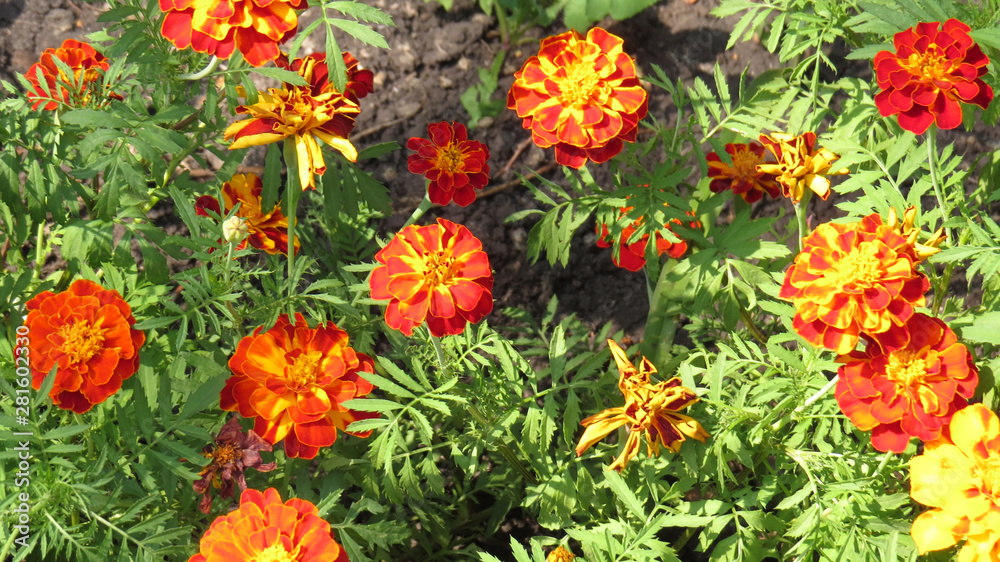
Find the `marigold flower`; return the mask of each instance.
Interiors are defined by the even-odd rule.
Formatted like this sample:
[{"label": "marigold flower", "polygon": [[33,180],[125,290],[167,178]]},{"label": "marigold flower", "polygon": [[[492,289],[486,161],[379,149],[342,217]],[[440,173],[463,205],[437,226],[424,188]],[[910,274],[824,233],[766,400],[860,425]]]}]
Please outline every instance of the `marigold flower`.
[{"label": "marigold flower", "polygon": [[241,494],[240,508],[216,519],[201,539],[199,552],[191,557],[188,562],[234,562],[238,560],[254,560],[260,562],[348,562],[346,551],[336,542],[328,522],[319,517],[319,511],[315,505],[305,500],[295,498],[282,502],[279,492],[272,487],[263,492],[249,488]]},{"label": "marigold flower", "polygon": [[[100,83],[104,72],[109,69],[109,61],[89,44],[72,39],[66,39],[60,47],[46,49],[42,54],[39,61],[31,66],[25,76],[33,87],[25,93],[29,100],[33,100],[32,109],[56,110],[61,103],[71,107],[87,107],[94,98],[95,90],[103,88]],[[122,96],[109,91],[105,87],[100,99],[100,106],[108,98],[122,100]],[[73,70],[73,77],[68,76],[57,66],[56,59],[60,60]]]},{"label": "marigold flower", "polygon": [[558,546],[549,553],[546,558],[546,562],[571,562],[577,557],[562,546]]},{"label": "marigold flower", "polygon": [[145,341],[145,333],[131,328],[136,322],[129,306],[117,291],[106,289],[91,281],[81,279],[74,282],[67,290],[57,294],[45,291],[28,301],[25,308],[29,311],[25,324],[31,333],[29,348],[31,359],[32,387],[38,391],[43,380],[53,368],[57,367],[54,383],[49,394],[56,406],[82,414],[120,390],[123,381],[135,374],[139,365],[139,349]]},{"label": "marigold flower", "polygon": [[644,356],[637,371],[618,344],[609,339],[608,344],[620,372],[619,388],[625,397],[625,406],[610,408],[582,420],[581,424],[586,428],[576,448],[578,456],[619,427],[626,425],[630,428],[624,449],[609,468],[620,472],[638,452],[641,434],[646,434],[647,455],[658,455],[661,444],[672,452],[678,452],[683,442],[689,437],[703,442],[710,436],[699,423],[691,417],[678,413],[699,400],[693,391],[681,385],[681,380],[677,377],[655,384],[650,384],[650,374],[656,372],[655,367]]},{"label": "marigold flower", "polygon": [[910,460],[910,494],[913,500],[934,508],[919,515],[911,526],[911,534],[921,554],[954,546],[964,538],[965,542],[958,556],[961,562],[991,562],[1000,559],[1000,422],[996,414],[981,404],[973,404],[955,413],[950,422],[943,430],[940,438],[925,445],[923,454]]},{"label": "marigold flower", "polygon": [[[239,207],[234,215],[246,230],[245,236],[235,249],[239,250],[244,249],[247,244],[271,254],[284,254],[288,252],[287,218],[283,215],[279,203],[269,212],[263,213],[261,195],[264,188],[261,179],[253,173],[247,174],[235,174],[230,181],[223,184],[222,193],[225,211],[220,210],[218,201],[215,197],[204,195],[196,200],[195,208],[198,215],[209,216],[209,210],[221,216],[227,215],[238,203]],[[297,254],[300,244],[296,236],[295,247]]]},{"label": "marigold flower", "polygon": [[161,29],[161,34],[179,49],[191,48],[200,53],[210,54],[222,59],[228,59],[237,48],[249,64],[258,68],[280,56],[278,45],[294,35],[297,30],[297,16],[294,10],[308,8],[307,0],[159,0],[159,6],[166,14]]},{"label": "marigold flower", "polygon": [[204,513],[209,514],[213,500],[209,489],[213,486],[219,489],[219,497],[224,498],[234,497],[234,481],[243,492],[247,489],[244,470],[248,468],[253,468],[261,472],[273,471],[277,466],[275,462],[264,463],[260,455],[261,451],[272,452],[272,445],[262,440],[253,430],[243,433],[238,417],[232,417],[221,429],[215,440],[215,444],[206,446],[201,453],[212,461],[198,473],[203,477],[193,484],[194,492],[204,494],[198,508]]},{"label": "marigold flower", "polygon": [[515,75],[515,81],[508,94],[507,107],[516,111],[523,120],[523,128],[531,130],[534,143],[543,148],[554,147],[557,164],[580,169],[589,159],[602,164],[623,149],[623,141],[635,142],[639,120],[646,116],[648,104],[647,96],[638,79],[634,62],[623,50],[623,40],[598,27],[590,29],[586,38],[574,30],[544,39],[541,43],[539,54],[528,59]]},{"label": "marigold flower", "polygon": [[939,252],[938,246],[947,239],[943,227],[941,227],[931,235],[929,239],[922,243],[917,240],[922,230],[915,227],[914,222],[916,215],[916,207],[910,207],[904,212],[903,221],[899,220],[898,214],[894,208],[890,208],[887,224],[895,232],[904,237],[913,249],[914,254],[918,263]]},{"label": "marigold flower", "polygon": [[877,82],[882,91],[875,96],[874,101],[881,115],[885,117],[898,114],[899,125],[904,129],[921,135],[935,122],[940,129],[954,129],[962,123],[962,103],[971,103],[986,109],[993,98],[993,90],[980,78],[987,73],[988,58],[969,35],[970,27],[956,19],[948,19],[939,31],[940,22],[922,23],[894,35],[895,52],[880,51],[873,60]]},{"label": "marigold flower", "polygon": [[872,214],[855,223],[839,224],[830,223],[820,224],[803,242],[803,249],[786,273],[780,293],[781,298],[792,300],[796,310],[792,326],[798,334],[811,344],[845,354],[854,349],[862,332],[878,339],[883,347],[887,347],[887,337],[901,332],[892,328],[904,325],[914,312],[914,307],[926,304],[924,294],[931,288],[927,277],[915,269],[916,259],[912,249],[905,239],[883,223],[878,215]]},{"label": "marigold flower", "polygon": [[373,270],[370,279],[371,298],[378,300],[389,300],[384,319],[388,326],[410,337],[414,328],[426,320],[430,333],[436,337],[460,334],[468,323],[477,323],[493,309],[492,291],[494,279],[487,255],[482,249],[482,243],[466,227],[438,217],[437,224],[425,226],[410,225],[401,231],[375,256],[380,265]]},{"label": "marigold flower", "polygon": [[765,163],[765,147],[758,143],[752,141],[748,144],[737,144],[729,143],[725,145],[725,150],[729,155],[733,166],[725,164],[717,153],[713,152],[706,156],[709,177],[714,178],[709,185],[712,192],[717,194],[729,189],[749,203],[757,202],[765,192],[772,198],[777,198],[782,191],[774,175],[757,170],[758,165]]},{"label": "marigold flower", "polygon": [[[628,242],[637,229],[643,224],[645,219],[641,218],[623,229],[619,241],[619,252],[617,258],[612,253],[612,260],[615,265],[636,273],[646,265],[646,251],[649,235],[644,235],[638,240],[630,243]],[[682,240],[676,243],[670,241],[659,232],[655,234],[657,256],[665,254],[676,259],[680,258],[686,251],[688,247],[687,243]],[[607,224],[598,224],[596,230],[598,234],[597,245],[601,248],[610,248],[613,242]],[[676,218],[669,221],[664,227],[672,232],[671,224],[684,224]],[[701,228],[701,222],[696,220],[688,224],[692,228]],[[633,207],[624,207],[621,211],[621,215],[628,213]],[[687,215],[694,217],[694,213],[688,210]]]},{"label": "marigold flower", "polygon": [[468,140],[466,126],[457,122],[440,122],[428,124],[428,138],[411,137],[407,143],[407,148],[417,152],[408,156],[408,169],[411,173],[422,174],[429,180],[428,189],[428,198],[433,204],[446,205],[453,199],[458,206],[466,207],[476,199],[476,191],[488,184],[490,168],[486,162],[490,158],[487,146],[475,140]]},{"label": "marigold flower", "polygon": [[[228,149],[232,150],[284,140],[293,144],[297,158],[299,181],[302,189],[315,188],[314,174],[322,175],[326,171],[325,161],[317,138],[335,149],[351,162],[356,161],[358,152],[347,138],[355,126],[355,116],[361,112],[356,98],[361,97],[361,87],[350,89],[347,95],[336,90],[329,81],[325,55],[313,54],[292,63],[291,67],[308,82],[309,86],[293,86],[286,83],[282,88],[270,88],[267,93],[259,93],[257,103],[247,106],[238,106],[236,113],[252,115],[250,119],[233,122],[224,133],[224,138],[234,140]],[[359,83],[355,76],[354,84]]]},{"label": "marigold flower", "polygon": [[221,408],[228,411],[238,411],[242,417],[255,418],[254,431],[272,445],[284,440],[286,454],[290,457],[313,459],[320,449],[335,442],[338,430],[361,437],[367,437],[371,432],[351,432],[346,429],[355,420],[377,417],[377,414],[355,411],[342,406],[342,402],[366,395],[373,389],[373,385],[360,376],[361,372],[374,372],[373,361],[367,355],[355,352],[348,344],[348,335],[331,322],[310,329],[302,316],[297,313],[293,325],[286,314],[281,315],[274,327],[266,331],[259,326],[253,334],[242,339],[229,362],[233,374],[227,381],[221,393]]},{"label": "marigold flower", "polygon": [[826,176],[848,174],[849,169],[832,170],[833,162],[839,159],[838,155],[824,148],[815,148],[816,136],[812,131],[798,136],[782,133],[763,134],[758,138],[776,158],[777,162],[759,164],[757,170],[762,173],[773,175],[782,188],[782,194],[796,204],[801,200],[807,188],[825,200],[829,197],[830,181]]},{"label": "marigold flower", "polygon": [[853,351],[836,359],[841,364],[835,395],[842,411],[860,430],[871,431],[871,443],[879,451],[903,452],[912,436],[927,442],[937,439],[955,412],[966,406],[978,383],[978,372],[967,349],[942,320],[918,313],[910,317],[906,325],[905,346],[890,351],[883,349],[872,337],[866,336],[867,345],[863,351]]}]

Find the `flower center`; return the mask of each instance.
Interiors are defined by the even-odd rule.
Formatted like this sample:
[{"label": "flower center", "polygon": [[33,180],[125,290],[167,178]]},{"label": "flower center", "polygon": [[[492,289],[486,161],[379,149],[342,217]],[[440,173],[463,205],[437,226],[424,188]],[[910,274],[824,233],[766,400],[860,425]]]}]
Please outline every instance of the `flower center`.
[{"label": "flower center", "polygon": [[452,276],[452,266],[455,260],[450,255],[443,251],[438,251],[428,257],[424,265],[423,275],[426,281],[430,286],[435,287],[446,283]]},{"label": "flower center", "polygon": [[750,149],[737,150],[736,154],[732,156],[733,168],[737,177],[742,178],[756,178],[759,174],[756,169],[759,164],[763,163],[763,158],[759,156]]},{"label": "flower center", "polygon": [[315,350],[304,352],[293,359],[292,363],[285,368],[285,378],[289,386],[299,388],[308,387],[314,384],[319,375],[319,364],[322,357],[322,352]]},{"label": "flower center", "polygon": [[242,457],[242,449],[232,444],[221,444],[209,455],[217,465],[222,465],[234,462]]},{"label": "flower center", "polygon": [[279,542],[259,552],[254,559],[254,562],[294,562],[299,559],[298,547],[291,553],[286,550],[283,545]]},{"label": "flower center", "polygon": [[99,325],[95,325],[84,320],[80,320],[71,325],[63,325],[58,333],[65,339],[60,350],[70,358],[71,363],[84,363],[101,350],[104,339],[104,334]]},{"label": "flower center", "polygon": [[601,79],[591,64],[580,62],[567,68],[565,77],[558,82],[561,93],[558,100],[565,106],[578,107],[590,102],[599,92]]},{"label": "flower center", "polygon": [[457,143],[449,143],[448,145],[438,148],[436,156],[434,160],[434,167],[452,174],[464,171],[464,155],[461,149]]},{"label": "flower center", "polygon": [[839,262],[835,263],[831,272],[836,282],[841,286],[847,288],[853,285],[855,289],[864,289],[880,283],[883,277],[882,262],[877,255],[878,249],[874,242],[862,242],[857,249],[843,256]]},{"label": "flower center", "polygon": [[893,352],[889,355],[886,370],[887,377],[898,384],[907,387],[922,383],[927,374],[927,365],[922,355],[920,356],[911,350],[902,350]]},{"label": "flower center", "polygon": [[913,53],[905,60],[900,61],[901,65],[912,74],[921,77],[925,83],[932,83],[943,80],[949,81],[953,65],[937,45],[933,44],[923,53]]}]

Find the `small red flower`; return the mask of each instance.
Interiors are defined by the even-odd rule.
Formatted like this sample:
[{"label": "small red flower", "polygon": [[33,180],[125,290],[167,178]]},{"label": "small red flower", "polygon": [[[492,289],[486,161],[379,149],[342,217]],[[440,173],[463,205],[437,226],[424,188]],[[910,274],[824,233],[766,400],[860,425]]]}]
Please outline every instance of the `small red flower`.
[{"label": "small red flower", "polygon": [[440,205],[446,205],[453,199],[458,206],[466,207],[476,199],[476,191],[488,184],[490,168],[486,162],[490,158],[487,146],[475,140],[468,140],[466,126],[457,122],[439,122],[428,124],[429,139],[415,137],[411,137],[407,143],[407,148],[417,152],[408,156],[408,169],[411,173],[422,174],[429,180],[428,197],[431,202]]},{"label": "small red flower", "polygon": [[[634,233],[645,221],[645,217],[641,217],[632,224],[622,230],[619,240],[619,252],[617,258],[612,255],[613,262],[616,266],[621,267],[636,273],[646,265],[646,251],[649,235],[643,235],[640,239],[633,242],[628,242]],[[688,250],[688,245],[684,240],[674,243],[669,240],[658,231],[655,235],[657,256],[665,254],[676,259],[680,258]],[[598,235],[597,244],[599,248],[608,248],[612,246],[613,240],[606,224],[597,224],[597,231]],[[662,227],[672,231],[670,224],[683,224],[681,220],[674,218]],[[692,228],[701,228],[701,221],[694,220],[688,224]],[[627,214],[634,207],[624,207],[621,211],[621,216]],[[694,212],[687,211],[687,215],[694,217]]]},{"label": "small red flower", "polygon": [[241,491],[245,491],[247,487],[244,471],[250,467],[262,472],[273,471],[277,466],[275,462],[264,463],[259,453],[263,451],[272,452],[272,445],[266,442],[252,430],[243,433],[238,417],[234,416],[222,427],[213,444],[203,448],[202,454],[212,461],[198,473],[202,478],[193,484],[194,491],[203,495],[199,507],[200,511],[206,514],[210,512],[213,500],[211,494],[211,487],[218,488],[220,498],[232,498],[235,490],[234,485],[238,485]]},{"label": "small red flower", "polygon": [[[73,39],[66,39],[61,47],[45,49],[39,61],[31,66],[25,76],[33,87],[27,93],[28,100],[33,100],[32,109],[37,110],[40,106],[45,110],[51,111],[57,109],[61,103],[71,107],[87,107],[94,98],[94,90],[100,88],[100,82],[104,72],[110,68],[106,58],[90,45]],[[65,75],[54,61],[58,59],[74,71],[72,76]],[[100,104],[108,98],[121,100],[122,96],[109,91],[105,91],[100,97]],[[46,93],[38,74],[40,74],[50,93]]]},{"label": "small red flower", "polygon": [[[271,254],[286,254],[288,250],[287,219],[281,211],[280,205],[275,206],[271,211],[263,213],[261,197],[263,186],[261,179],[253,173],[248,174],[235,174],[230,181],[223,184],[222,189],[225,211],[220,210],[217,198],[205,194],[196,200],[196,213],[201,216],[211,216],[206,212],[210,210],[223,217],[229,213],[238,203],[239,207],[234,216],[239,217],[247,230],[248,236],[237,245],[237,250],[245,248],[247,244]],[[300,244],[296,236],[295,245],[297,254]]]},{"label": "small red flower", "polygon": [[713,178],[709,185],[711,192],[718,193],[729,190],[742,197],[748,203],[757,202],[765,192],[772,198],[780,197],[781,189],[775,176],[758,170],[757,166],[765,162],[765,147],[757,142],[752,141],[748,144],[726,144],[725,149],[732,162],[731,166],[724,163],[718,154],[712,152],[706,156],[709,177]]},{"label": "small red flower", "polygon": [[954,129],[962,123],[962,103],[972,103],[986,110],[993,97],[993,89],[980,78],[987,73],[988,58],[969,35],[970,27],[956,19],[948,19],[939,31],[940,22],[922,23],[894,35],[895,52],[880,51],[873,60],[877,81],[882,91],[875,96],[875,103],[882,116],[898,115],[899,124],[904,129],[920,135],[934,122],[941,129]]}]

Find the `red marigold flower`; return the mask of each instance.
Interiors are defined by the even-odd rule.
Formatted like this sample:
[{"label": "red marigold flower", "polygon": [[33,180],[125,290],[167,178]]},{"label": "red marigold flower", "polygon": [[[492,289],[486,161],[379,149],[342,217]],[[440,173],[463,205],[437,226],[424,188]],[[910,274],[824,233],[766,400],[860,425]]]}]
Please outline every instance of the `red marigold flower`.
[{"label": "red marigold flower", "polygon": [[[234,216],[239,217],[248,232],[248,237],[237,245],[237,250],[244,249],[247,244],[271,254],[284,254],[288,252],[287,219],[281,212],[280,203],[269,212],[263,213],[261,197],[263,186],[261,179],[254,174],[235,174],[229,182],[225,182],[222,187],[222,194],[225,206],[225,211],[220,210],[217,198],[205,194],[196,200],[195,208],[198,215],[209,216],[209,209],[224,218],[238,203],[239,207]],[[297,255],[300,244],[296,236],[295,245]]]},{"label": "red marigold flower", "polygon": [[538,56],[530,57],[515,75],[515,81],[508,94],[507,107],[516,111],[523,120],[523,128],[531,130],[534,143],[543,148],[555,147],[556,163],[580,169],[589,159],[602,164],[623,150],[623,141],[635,142],[639,120],[646,116],[648,104],[647,95],[639,83],[634,62],[623,50],[623,40],[596,26],[585,37],[573,30],[542,40]]},{"label": "red marigold flower", "polygon": [[294,10],[308,8],[307,0],[159,0],[160,9],[167,13],[160,30],[162,35],[179,49],[191,48],[196,51],[228,59],[237,48],[250,65],[259,67],[275,59],[281,54],[277,46],[297,32],[297,16]]},{"label": "red marigold flower", "polygon": [[228,149],[233,150],[285,140],[293,143],[297,157],[299,180],[302,189],[315,188],[314,174],[322,175],[326,169],[325,162],[318,139],[335,149],[351,162],[356,161],[358,153],[348,138],[355,125],[355,116],[361,112],[357,100],[370,90],[364,71],[356,71],[349,81],[347,94],[337,91],[330,82],[324,55],[315,54],[292,62],[290,66],[308,82],[309,86],[293,86],[286,83],[282,89],[270,88],[267,93],[258,93],[258,103],[247,106],[238,106],[236,112],[240,114],[249,114],[252,118],[234,122],[224,131],[224,138],[234,140]]},{"label": "red marigold flower", "polygon": [[825,200],[829,197],[831,183],[827,176],[848,174],[849,170],[845,168],[834,170],[833,163],[839,159],[838,155],[825,148],[815,148],[817,136],[811,131],[798,136],[777,132],[770,135],[761,134],[759,139],[776,158],[776,162],[767,162],[757,165],[758,172],[772,175],[781,186],[783,195],[791,199],[793,203],[798,204],[808,189]]},{"label": "red marigold flower", "polygon": [[493,309],[492,287],[494,281],[487,254],[482,250],[482,243],[464,226],[439,218],[437,224],[425,226],[412,225],[403,229],[375,256],[380,265],[374,269],[370,278],[371,298],[379,300],[390,300],[384,317],[388,326],[410,336],[416,326],[426,321],[431,334],[436,337],[461,333],[467,323],[477,323]]},{"label": "red marigold flower", "polygon": [[[612,253],[612,260],[615,265],[636,273],[643,268],[646,262],[646,251],[649,235],[645,234],[639,239],[633,242],[629,242],[635,232],[644,222],[644,218],[640,217],[631,225],[624,228],[621,233],[619,240],[619,250],[617,258]],[[665,254],[676,259],[680,258],[686,251],[689,245],[683,240],[673,243],[662,234],[658,231],[655,235],[657,256]],[[601,248],[610,248],[613,242],[607,224],[598,224],[596,230],[598,234],[597,245]],[[684,224],[678,219],[674,218],[663,226],[672,232],[671,224]],[[701,228],[701,222],[696,220],[689,223],[690,228]],[[624,207],[621,211],[621,216],[627,214],[634,207]],[[688,210],[687,215],[694,217],[694,213]]]},{"label": "red marigold flower", "polygon": [[252,430],[244,433],[240,425],[239,418],[234,416],[222,427],[213,444],[204,447],[202,454],[212,461],[198,473],[203,477],[193,484],[194,492],[204,494],[198,508],[204,513],[209,514],[213,500],[211,494],[211,487],[219,488],[219,495],[222,499],[233,497],[234,491],[234,482],[244,492],[247,488],[244,469],[253,468],[261,472],[273,471],[277,466],[275,462],[264,463],[260,455],[261,451],[272,452],[272,445],[264,441]]},{"label": "red marigold flower", "polygon": [[926,304],[924,294],[931,288],[927,277],[915,269],[916,257],[907,239],[896,233],[874,213],[857,222],[844,224],[825,223],[818,226],[803,242],[803,249],[786,273],[779,297],[792,300],[796,310],[792,328],[811,344],[846,355],[854,349],[862,332],[879,339],[883,347],[888,347],[886,338],[901,332],[892,328],[904,325],[914,312],[914,307]]},{"label": "red marigold flower", "polygon": [[714,178],[709,185],[712,192],[717,194],[729,189],[749,203],[757,202],[765,192],[772,198],[777,198],[781,193],[781,189],[774,175],[757,170],[758,165],[765,163],[765,147],[757,142],[752,141],[748,144],[737,144],[729,143],[725,145],[725,150],[729,155],[733,165],[726,165],[715,151],[706,156],[709,177]]},{"label": "red marigold flower", "polygon": [[871,443],[879,451],[903,452],[912,436],[927,442],[937,439],[955,412],[966,406],[978,383],[978,372],[967,349],[943,321],[917,312],[906,322],[905,346],[889,351],[883,349],[874,338],[864,335],[867,345],[863,351],[853,351],[836,359],[841,364],[836,390],[836,398],[844,414],[862,431],[871,431]]},{"label": "red marigold flower", "polygon": [[[86,107],[92,99],[104,73],[110,68],[107,59],[89,44],[72,39],[66,39],[59,48],[49,48],[44,51],[39,62],[32,64],[25,76],[33,87],[26,94],[29,100],[33,100],[32,109],[37,110],[41,105],[44,110],[56,110],[61,103],[73,107]],[[73,77],[65,75],[55,63],[56,58],[73,70]],[[121,96],[105,89],[101,96],[101,103],[107,98],[122,100]]]},{"label": "red marigold flower", "polygon": [[31,357],[32,387],[38,391],[43,380],[54,367],[58,367],[53,385],[49,395],[56,406],[82,414],[120,390],[123,381],[135,373],[139,365],[139,349],[145,341],[145,333],[131,328],[136,322],[129,306],[117,291],[105,289],[96,283],[82,279],[74,282],[67,290],[57,294],[45,291],[28,301],[26,308],[29,312],[25,323],[31,334],[29,348]]},{"label": "red marigold flower", "polygon": [[485,162],[490,158],[487,146],[475,140],[468,140],[466,126],[457,122],[439,122],[428,124],[429,139],[412,137],[407,141],[407,148],[417,152],[408,156],[408,169],[411,173],[422,174],[429,180],[428,191],[429,200],[435,204],[446,205],[453,199],[458,206],[466,207],[476,199],[476,189],[482,189],[489,181],[490,166]]},{"label": "red marigold flower", "polygon": [[881,51],[875,56],[874,65],[877,82],[882,91],[875,96],[874,101],[881,115],[885,117],[898,114],[899,125],[904,129],[922,135],[933,122],[941,129],[954,129],[962,123],[962,103],[971,103],[986,109],[993,98],[993,90],[980,78],[987,73],[988,58],[969,35],[970,27],[956,19],[948,19],[939,31],[940,22],[922,23],[894,35],[895,52]]},{"label": "red marigold flower", "polygon": [[295,498],[282,502],[279,492],[272,487],[263,492],[249,488],[241,494],[240,508],[216,519],[201,539],[199,552],[191,557],[188,562],[235,562],[239,560],[250,560],[274,562],[348,562],[346,552],[336,541],[328,522],[319,517],[319,511],[315,505],[305,500]]},{"label": "red marigold flower", "polygon": [[367,437],[371,432],[351,432],[346,429],[352,422],[378,415],[351,410],[341,405],[344,401],[367,395],[374,386],[360,376],[361,372],[374,372],[373,361],[367,355],[355,352],[348,344],[348,334],[331,322],[310,329],[301,314],[297,314],[293,325],[283,313],[273,328],[264,332],[262,326],[240,341],[228,365],[233,373],[221,392],[221,408],[228,411],[238,411],[244,418],[255,418],[254,431],[272,445],[284,440],[286,455],[312,460],[320,449],[335,442],[338,430],[361,437]]},{"label": "red marigold flower", "polygon": [[[333,88],[332,84],[329,80],[328,67],[325,60],[325,53],[314,53],[302,59],[296,59],[289,61],[287,55],[282,53],[275,62],[278,67],[299,73],[305,63],[311,60],[317,63],[312,70],[312,76],[310,82],[310,93],[316,97],[320,96],[327,90]],[[374,73],[370,70],[360,68],[360,62],[348,52],[343,52],[342,56],[347,72],[347,78],[345,95],[355,103],[372,92],[374,88]]]}]

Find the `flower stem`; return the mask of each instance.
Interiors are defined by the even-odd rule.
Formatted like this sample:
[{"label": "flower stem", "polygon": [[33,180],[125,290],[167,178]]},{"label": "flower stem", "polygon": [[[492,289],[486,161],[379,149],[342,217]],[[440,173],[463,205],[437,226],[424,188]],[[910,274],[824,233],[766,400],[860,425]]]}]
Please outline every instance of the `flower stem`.
[{"label": "flower stem", "polygon": [[404,228],[413,224],[423,216],[433,205],[426,194],[425,195],[419,206],[415,209],[409,218],[403,226]]},{"label": "flower stem", "polygon": [[812,195],[812,190],[806,189],[803,194],[801,200],[793,205],[795,210],[797,228],[798,248],[800,253],[804,248],[803,239],[809,235],[809,229],[807,221],[808,205]]},{"label": "flower stem", "polygon": [[[936,125],[932,124],[927,131],[927,137],[925,143],[928,148],[928,163],[932,186],[939,206],[941,210],[942,220],[942,224],[946,223],[951,214],[951,210],[948,206],[938,181],[937,174]],[[945,226],[946,241],[950,246],[952,238],[950,227]]]},{"label": "flower stem", "polygon": [[301,189],[297,167],[297,157],[293,140],[290,138],[285,141],[284,152],[288,176],[286,188],[287,204],[285,214],[288,221],[287,233],[288,237],[288,271],[289,293],[289,317],[294,318],[294,301],[292,297],[296,294],[294,278],[295,240],[295,230],[297,219],[297,206],[298,194]]},{"label": "flower stem", "polygon": [[36,235],[35,262],[33,272],[33,279],[39,279],[42,266],[43,266],[44,230],[45,223],[43,221],[38,224]]},{"label": "flower stem", "polygon": [[183,80],[196,81],[202,79],[213,71],[218,66],[219,60],[216,56],[212,56],[205,68],[197,72],[179,75],[178,78]]},{"label": "flower stem", "polygon": [[793,411],[800,412],[804,410],[820,399],[836,385],[839,377],[839,375],[832,379],[823,387],[811,396],[802,404]]}]

